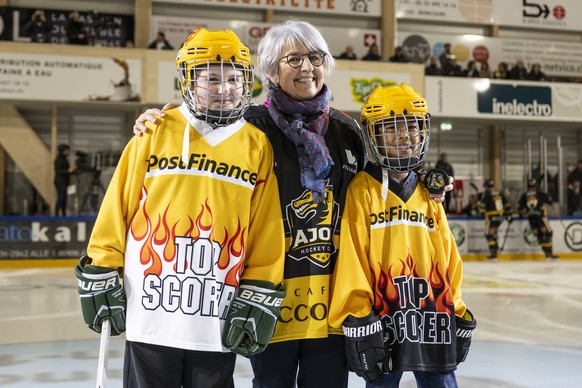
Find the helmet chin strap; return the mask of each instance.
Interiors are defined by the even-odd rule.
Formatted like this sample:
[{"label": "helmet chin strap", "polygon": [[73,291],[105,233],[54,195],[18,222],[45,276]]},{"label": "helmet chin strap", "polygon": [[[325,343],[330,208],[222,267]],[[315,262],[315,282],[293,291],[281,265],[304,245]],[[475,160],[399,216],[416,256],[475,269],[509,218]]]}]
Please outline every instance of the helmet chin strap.
[{"label": "helmet chin strap", "polygon": [[227,111],[213,110],[208,109],[205,114],[207,120],[203,120],[210,124],[214,127],[221,126],[225,126],[231,124],[236,121],[240,114],[241,109],[235,109]]}]

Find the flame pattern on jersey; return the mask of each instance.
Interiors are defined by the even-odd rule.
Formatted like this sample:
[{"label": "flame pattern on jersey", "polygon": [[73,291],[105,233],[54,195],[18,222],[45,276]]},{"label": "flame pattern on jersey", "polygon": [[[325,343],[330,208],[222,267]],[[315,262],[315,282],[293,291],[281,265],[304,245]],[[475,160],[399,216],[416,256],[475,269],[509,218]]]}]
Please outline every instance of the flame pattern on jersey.
[{"label": "flame pattern on jersey", "polygon": [[366,317],[372,310],[379,315],[383,324],[387,358],[384,362],[397,371],[449,371],[456,369],[456,329],[455,316],[462,317],[467,309],[461,295],[462,271],[462,261],[450,230],[443,207],[430,199],[428,190],[414,175],[403,185],[391,179],[387,199],[382,198],[382,169],[370,163],[350,182],[341,224],[340,248],[332,284],[329,318],[330,326],[339,327],[349,315],[359,318]]},{"label": "flame pattern on jersey", "polygon": [[[205,132],[196,119],[185,117],[182,108],[166,111],[166,116],[145,135],[131,139],[123,153],[105,196],[91,236],[87,252],[97,265],[124,269],[124,288],[127,298],[127,340],[190,350],[224,352],[228,350],[222,347],[222,333],[227,312],[241,279],[264,280],[278,285],[283,282],[285,241],[277,181],[274,172],[274,155],[269,141],[263,132],[243,120]],[[189,130],[188,156],[186,164],[181,159],[185,127]]]}]

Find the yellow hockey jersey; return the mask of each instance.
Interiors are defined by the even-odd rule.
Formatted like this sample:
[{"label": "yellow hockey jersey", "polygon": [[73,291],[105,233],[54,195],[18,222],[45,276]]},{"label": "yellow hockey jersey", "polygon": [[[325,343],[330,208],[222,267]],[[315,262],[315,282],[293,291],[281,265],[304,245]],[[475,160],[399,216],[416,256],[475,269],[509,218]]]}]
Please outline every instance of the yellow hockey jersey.
[{"label": "yellow hockey jersey", "polygon": [[341,224],[340,249],[332,284],[329,318],[331,326],[340,327],[347,316],[364,317],[373,311],[380,316],[384,326],[385,339],[390,359],[385,361],[395,370],[438,371],[452,370],[456,367],[455,334],[455,315],[463,317],[466,307],[461,297],[462,262],[447,221],[442,205],[430,200],[428,190],[419,183],[415,173],[404,186],[390,178],[387,200],[382,199],[382,176],[380,167],[370,164],[352,180],[349,186]]},{"label": "yellow hockey jersey", "polygon": [[[141,137],[134,137],[125,148],[102,203],[87,250],[95,265],[124,268],[124,288],[127,298],[127,340],[191,350],[225,352],[221,340],[226,314],[241,279],[265,280],[278,284],[283,281],[284,261],[284,234],[277,182],[273,169],[273,150],[265,134],[244,120],[215,129],[193,117],[184,105],[177,109],[170,110],[157,126]],[[183,142],[186,152],[183,158]]]}]

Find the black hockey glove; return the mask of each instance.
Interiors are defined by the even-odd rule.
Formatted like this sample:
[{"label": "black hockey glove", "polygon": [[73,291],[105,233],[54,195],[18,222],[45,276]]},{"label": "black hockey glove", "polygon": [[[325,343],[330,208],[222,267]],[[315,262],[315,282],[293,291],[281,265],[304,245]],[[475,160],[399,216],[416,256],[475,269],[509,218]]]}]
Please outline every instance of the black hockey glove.
[{"label": "black hockey glove", "polygon": [[80,296],[82,311],[85,323],[95,332],[100,333],[103,321],[110,318],[111,324],[111,335],[118,335],[125,331],[125,319],[126,301],[124,292],[121,285],[119,272],[111,268],[90,265],[92,259],[87,256],[83,256],[73,271],[78,281],[78,285],[77,290]]},{"label": "black hockey glove", "polygon": [[282,285],[276,286],[272,282],[253,280],[242,280],[238,292],[229,309],[226,320],[223,336],[223,345],[233,352],[246,357],[257,354],[265,350],[274,333],[275,327],[280,314],[281,306],[285,293]]},{"label": "black hockey glove", "polygon": [[345,342],[346,356],[349,370],[354,372],[361,377],[367,382],[377,385],[382,383],[384,377],[382,365],[385,357],[384,338],[382,323],[379,317],[373,311],[369,315],[363,318],[356,318],[350,315],[342,324],[345,337]]},{"label": "black hockey glove", "polygon": [[469,310],[466,310],[465,318],[466,317],[470,318],[468,320],[461,317],[455,316],[456,328],[456,339],[457,361],[457,365],[465,360],[468,354],[471,343],[472,337],[476,329],[477,325],[475,318]]}]

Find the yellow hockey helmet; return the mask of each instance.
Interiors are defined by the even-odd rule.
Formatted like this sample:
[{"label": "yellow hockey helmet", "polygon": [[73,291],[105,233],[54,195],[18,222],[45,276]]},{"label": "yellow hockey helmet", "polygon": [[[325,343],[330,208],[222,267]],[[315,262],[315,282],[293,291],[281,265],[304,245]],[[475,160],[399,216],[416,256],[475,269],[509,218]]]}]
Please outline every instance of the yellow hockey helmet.
[{"label": "yellow hockey helmet", "polygon": [[176,58],[176,63],[178,71],[185,62],[191,65],[200,62],[204,63],[208,62],[220,64],[224,61],[229,61],[251,68],[250,49],[243,44],[235,33],[231,30],[207,30],[204,28],[197,28],[188,37],[179,51]]},{"label": "yellow hockey helmet", "polygon": [[[207,30],[203,28],[198,28],[190,34],[177,54],[176,64],[179,75],[180,87],[184,100],[190,111],[195,117],[215,125],[227,125],[241,118],[248,108],[251,102],[254,79],[249,50],[232,30]],[[210,77],[204,74],[213,71]]]},{"label": "yellow hockey helmet", "polygon": [[402,83],[401,85],[379,86],[374,89],[367,98],[361,110],[361,117],[364,141],[367,143],[370,160],[396,172],[407,172],[421,165],[428,150],[430,134],[430,117],[426,100],[421,96],[408,84]]}]

